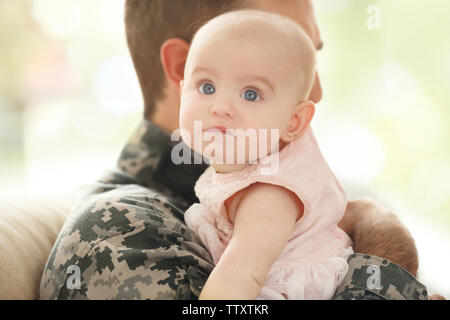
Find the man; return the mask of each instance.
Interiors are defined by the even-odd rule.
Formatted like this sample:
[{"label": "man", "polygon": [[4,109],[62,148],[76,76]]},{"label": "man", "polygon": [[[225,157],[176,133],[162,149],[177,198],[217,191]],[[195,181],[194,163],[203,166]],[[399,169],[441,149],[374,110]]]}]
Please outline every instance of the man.
[{"label": "man", "polygon": [[[72,211],[58,237],[45,267],[40,290],[41,299],[196,299],[213,267],[211,256],[193,232],[185,226],[183,213],[192,203],[197,202],[193,189],[196,180],[205,169],[206,165],[175,165],[171,160],[171,149],[177,142],[170,141],[170,133],[178,127],[179,98],[179,83],[183,78],[184,65],[192,36],[204,22],[224,12],[245,8],[264,10],[288,16],[299,24],[311,39],[318,51],[323,47],[310,0],[223,0],[219,1],[199,0],[127,0],[125,18],[128,44],[140,83],[145,105],[144,120],[133,138],[125,147],[118,161],[117,169],[108,173],[88,190]],[[336,294],[335,299],[428,299],[426,289],[412,277],[418,269],[417,253],[412,237],[396,216],[370,199],[350,200],[344,217],[339,225],[354,240],[354,251],[358,253],[349,259],[350,270]],[[322,99],[322,91],[317,73],[310,99],[317,103]]]}]

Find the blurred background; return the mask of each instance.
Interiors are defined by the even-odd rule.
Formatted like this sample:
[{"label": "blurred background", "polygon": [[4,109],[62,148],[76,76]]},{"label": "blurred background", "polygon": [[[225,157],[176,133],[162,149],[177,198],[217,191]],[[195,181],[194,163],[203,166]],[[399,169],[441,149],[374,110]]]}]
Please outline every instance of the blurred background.
[{"label": "blurred background", "polygon": [[[450,118],[450,40],[448,34],[450,27],[450,2],[443,0],[430,0],[425,3],[402,0],[316,0],[316,13],[325,45],[318,57],[324,97],[318,107],[312,124],[322,150],[330,165],[344,185],[349,197],[371,195],[397,213],[416,239],[420,259],[419,278],[431,291],[450,297],[450,280],[447,274],[450,261],[450,129],[448,125]],[[0,198],[18,194],[55,195],[67,193],[98,178],[106,168],[113,167],[122,147],[141,120],[143,111],[141,94],[126,44],[123,21],[124,0],[1,0],[0,9]]]}]

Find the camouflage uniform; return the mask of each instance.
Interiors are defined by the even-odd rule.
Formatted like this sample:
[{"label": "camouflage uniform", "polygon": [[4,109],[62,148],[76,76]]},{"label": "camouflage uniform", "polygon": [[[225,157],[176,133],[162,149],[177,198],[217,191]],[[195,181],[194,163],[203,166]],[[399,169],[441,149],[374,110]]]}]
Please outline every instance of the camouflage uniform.
[{"label": "camouflage uniform", "polygon": [[353,254],[348,258],[349,269],[343,281],[337,289],[333,298],[335,300],[428,300],[428,295],[426,287],[418,281],[407,271],[398,265],[385,259],[373,255]]},{"label": "camouflage uniform", "polygon": [[[154,124],[144,120],[134,136],[121,153],[116,169],[107,173],[89,188],[79,200],[68,217],[56,241],[45,266],[40,287],[40,299],[197,299],[204,284],[214,265],[210,255],[193,231],[189,230],[184,223],[184,211],[193,203],[198,201],[193,191],[195,182],[206,168],[206,164],[187,164],[175,165],[171,160],[171,150],[178,141],[170,142],[170,136]],[[388,299],[405,297],[414,299],[426,296],[426,291],[414,278],[402,277],[405,271],[392,264],[388,269],[390,278],[384,278],[384,271],[380,274],[384,289],[375,293],[365,290],[361,285],[370,274],[365,273],[366,263],[375,264],[372,260],[350,259],[350,271],[336,295],[336,299],[345,299],[383,296]],[[422,289],[419,294],[407,296],[410,291]]]}]

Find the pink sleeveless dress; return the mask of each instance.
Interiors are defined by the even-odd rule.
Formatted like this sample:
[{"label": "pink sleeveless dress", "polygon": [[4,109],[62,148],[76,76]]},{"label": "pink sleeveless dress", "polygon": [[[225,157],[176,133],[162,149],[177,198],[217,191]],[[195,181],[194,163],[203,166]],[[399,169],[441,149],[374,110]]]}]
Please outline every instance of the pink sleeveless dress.
[{"label": "pink sleeveless dress", "polygon": [[[343,216],[346,208],[346,195],[322,155],[311,128],[307,129],[303,135],[284,147],[278,154],[279,168],[273,175],[262,174],[262,161],[248,166],[241,170],[223,174],[216,173],[213,167],[209,167],[196,182],[195,192],[201,203],[192,205],[185,213],[185,220],[188,227],[194,230],[211,254],[216,265],[233,235],[233,226],[228,217],[224,203],[228,198],[238,191],[256,182],[267,183],[282,186],[295,193],[304,204],[304,214],[297,222],[286,246],[269,271],[268,278],[258,298],[270,300],[275,299],[330,299],[348,271],[347,257],[353,253],[351,240],[345,232],[337,226]],[[273,153],[270,157],[276,157]]]}]

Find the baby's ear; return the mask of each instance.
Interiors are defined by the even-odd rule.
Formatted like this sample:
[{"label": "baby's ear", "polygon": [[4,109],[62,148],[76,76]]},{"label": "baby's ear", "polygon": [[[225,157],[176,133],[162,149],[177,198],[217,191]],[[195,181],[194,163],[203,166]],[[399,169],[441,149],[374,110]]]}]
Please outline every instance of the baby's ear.
[{"label": "baby's ear", "polygon": [[312,101],[308,100],[300,103],[297,108],[295,113],[292,115],[290,123],[284,134],[282,135],[281,140],[285,142],[290,142],[295,139],[301,136],[309,126],[315,112],[315,105]]}]

